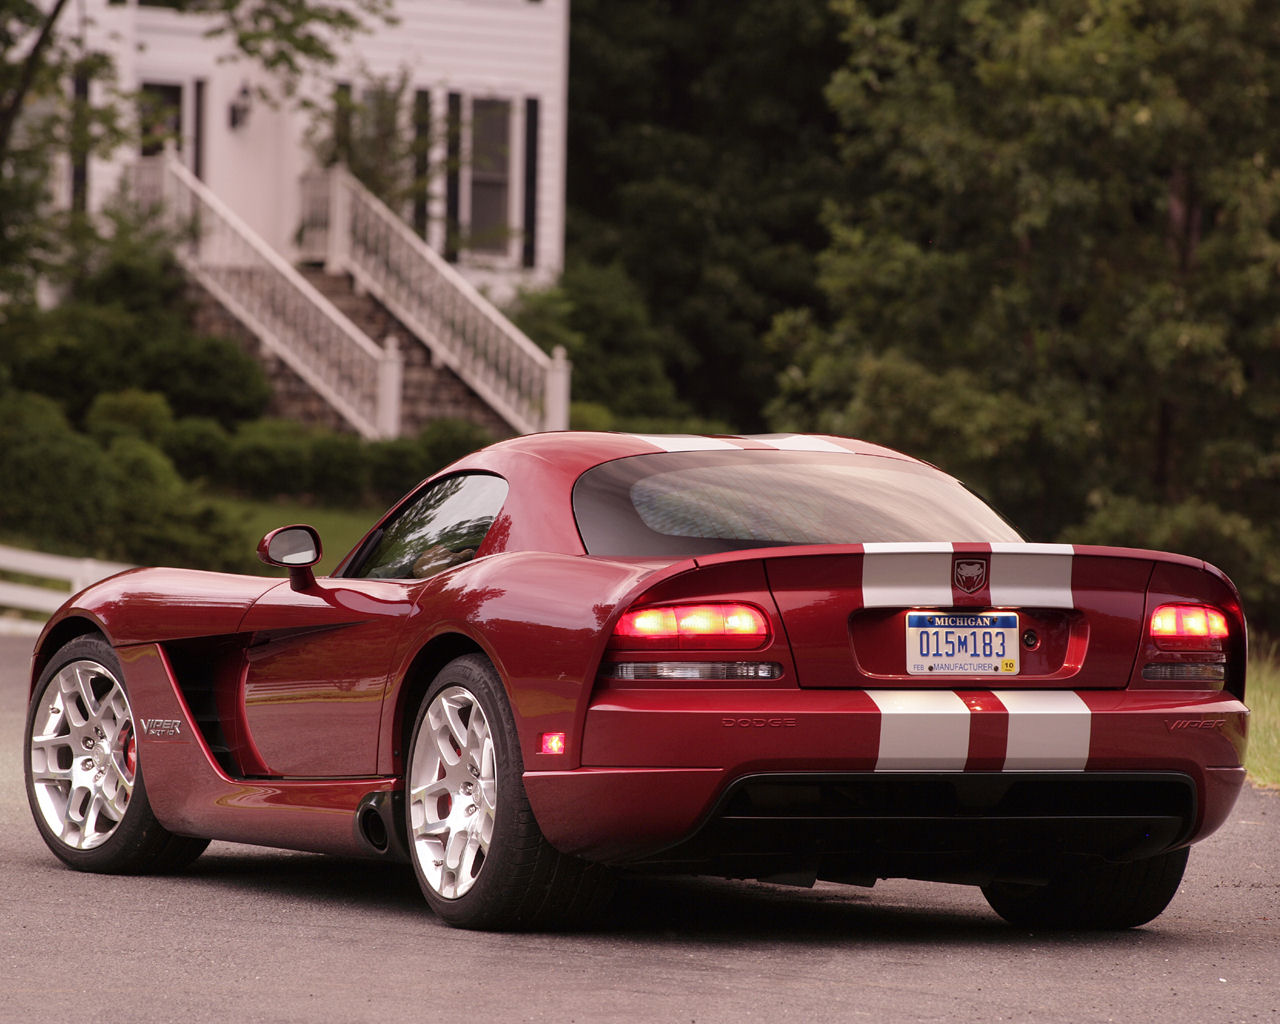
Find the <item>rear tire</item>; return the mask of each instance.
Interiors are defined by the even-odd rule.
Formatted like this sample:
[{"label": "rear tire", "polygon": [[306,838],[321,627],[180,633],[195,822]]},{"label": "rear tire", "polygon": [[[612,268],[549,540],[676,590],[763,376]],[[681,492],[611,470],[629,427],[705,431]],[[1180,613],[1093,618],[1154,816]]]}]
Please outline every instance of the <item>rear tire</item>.
[{"label": "rear tire", "polygon": [[523,763],[514,723],[499,676],[485,657],[470,654],[449,663],[433,681],[418,712],[406,767],[406,827],[411,861],[424,896],[435,913],[452,926],[476,929],[522,929],[560,927],[588,920],[612,892],[612,877],[605,868],[557,852],[543,837],[528,802],[522,782]]},{"label": "rear tire", "polygon": [[1079,929],[1120,930],[1139,926],[1152,920],[1164,911],[1176,893],[1186,866],[1189,848],[1183,848],[1142,860],[1118,863],[1097,861],[1061,874],[1045,885],[996,882],[983,887],[982,891],[993,910],[1012,925],[1034,929]]},{"label": "rear tire", "polygon": [[40,676],[27,714],[24,750],[24,774],[29,805],[42,838],[57,857],[76,870],[123,874],[157,873],[175,870],[196,860],[210,841],[179,836],[167,831],[154,816],[148,802],[138,750],[135,721],[120,665],[113,649],[101,637],[87,636],[71,641],[55,654]]}]

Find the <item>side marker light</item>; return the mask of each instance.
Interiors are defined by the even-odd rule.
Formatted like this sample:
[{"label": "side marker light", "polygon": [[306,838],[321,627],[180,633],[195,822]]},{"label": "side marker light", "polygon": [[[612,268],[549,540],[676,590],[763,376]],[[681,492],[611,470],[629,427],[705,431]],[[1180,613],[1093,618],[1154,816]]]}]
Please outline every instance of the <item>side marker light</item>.
[{"label": "side marker light", "polygon": [[564,732],[549,732],[541,734],[540,752],[543,754],[560,755],[565,753],[566,745],[566,736]]}]

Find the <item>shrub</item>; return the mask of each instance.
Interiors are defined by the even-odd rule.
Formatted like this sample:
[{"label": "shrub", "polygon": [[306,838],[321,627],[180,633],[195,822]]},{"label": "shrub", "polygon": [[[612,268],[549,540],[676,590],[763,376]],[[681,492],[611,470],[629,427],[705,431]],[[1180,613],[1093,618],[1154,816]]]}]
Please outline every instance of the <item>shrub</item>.
[{"label": "shrub", "polygon": [[118,435],[105,450],[88,437],[73,431],[56,403],[46,397],[19,392],[0,395],[0,476],[8,485],[0,490],[0,523],[20,539],[42,549],[143,563],[163,563],[215,569],[243,567],[250,542],[232,523],[180,477],[166,454],[136,435]]},{"label": "shrub", "polygon": [[492,442],[492,435],[482,427],[468,421],[457,419],[441,419],[429,423],[420,433],[418,442],[422,450],[426,468],[423,475],[429,475],[470,453]]},{"label": "shrub", "polygon": [[7,530],[46,544],[55,551],[83,548],[97,554],[103,541],[100,501],[107,488],[103,473],[101,449],[88,438],[73,431],[57,404],[45,397],[21,392],[12,392],[0,398],[0,477],[6,484],[0,491],[0,521]]},{"label": "shrub", "polygon": [[406,494],[432,471],[426,454],[417,440],[404,438],[369,443],[366,449],[372,496],[379,504],[390,505]]},{"label": "shrub", "polygon": [[224,476],[230,453],[231,436],[216,419],[205,417],[187,417],[173,422],[160,439],[160,446],[186,480],[218,480]]},{"label": "shrub", "polygon": [[174,408],[186,415],[212,417],[225,426],[259,417],[266,408],[271,396],[270,384],[260,363],[229,339],[185,334],[156,337],[138,350],[140,378],[148,388],[165,393]]},{"label": "shrub", "polygon": [[85,417],[85,429],[99,444],[108,445],[118,437],[133,436],[155,444],[173,427],[173,415],[168,402],[163,395],[132,388],[121,391],[99,393],[91,403]]},{"label": "shrub", "polygon": [[251,543],[245,532],[201,496],[195,488],[183,481],[166,455],[157,448],[135,437],[121,437],[111,444],[105,465],[108,493],[103,502],[111,530],[110,555],[142,564],[164,564],[211,569],[243,570]]},{"label": "shrub", "polygon": [[336,506],[356,506],[362,504],[368,492],[371,478],[368,456],[369,447],[354,435],[329,432],[316,434],[312,439],[310,455],[312,493],[318,501]]},{"label": "shrub", "polygon": [[310,434],[304,426],[293,421],[274,419],[264,419],[241,424],[232,438],[228,461],[221,476],[221,482],[239,493],[265,498],[286,494],[306,494],[311,488]]}]

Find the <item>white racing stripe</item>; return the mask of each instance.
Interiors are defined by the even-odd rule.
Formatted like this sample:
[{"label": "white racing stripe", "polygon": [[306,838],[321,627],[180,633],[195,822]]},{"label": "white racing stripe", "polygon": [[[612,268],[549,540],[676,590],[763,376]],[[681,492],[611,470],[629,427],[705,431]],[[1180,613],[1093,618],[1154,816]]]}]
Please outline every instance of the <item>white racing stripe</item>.
[{"label": "white racing stripe", "polygon": [[[863,565],[863,607],[951,607],[952,599],[954,545],[947,542],[923,542],[919,543],[866,543]],[[992,543],[988,577],[992,607],[1074,609],[1075,605],[1072,588],[1073,546],[1063,544]]]},{"label": "white racing stripe", "polygon": [[951,583],[952,565],[952,544],[944,542],[906,544],[896,543],[869,543],[864,546],[862,590],[863,608],[929,606],[949,608],[953,604]]},{"label": "white racing stripe", "polygon": [[845,454],[850,454],[851,449],[847,446],[842,446],[824,438],[805,435],[796,435],[752,435],[748,439],[779,450],[806,452],[831,452]]},{"label": "white racing stripe", "polygon": [[955,692],[942,690],[867,690],[867,694],[880,709],[880,737],[876,771],[963,771],[968,758],[971,711]]},{"label": "white racing stripe", "polygon": [[678,452],[720,450],[741,450],[740,446],[724,439],[693,435],[655,435],[634,434],[630,436],[650,444],[667,452]]},{"label": "white racing stripe", "polygon": [[992,606],[1068,609],[1075,607],[1072,589],[1072,546],[1063,544],[1031,544],[993,543],[989,574]]},{"label": "white racing stripe", "polygon": [[[963,771],[968,758],[973,713],[956,692],[936,690],[866,690],[880,712],[880,738],[875,770],[879,772],[934,771]],[[1091,711],[1078,694],[1072,691],[992,690],[1007,710],[1008,732],[1003,771],[1083,771],[1088,761],[1091,738]],[[998,710],[980,713],[998,715]]]},{"label": "white racing stripe", "polygon": [[1091,736],[1091,710],[1075,691],[1047,691],[999,690],[993,692],[1008,711],[1009,728],[1004,767],[1006,771],[1037,770],[1082,771],[1088,760]]}]

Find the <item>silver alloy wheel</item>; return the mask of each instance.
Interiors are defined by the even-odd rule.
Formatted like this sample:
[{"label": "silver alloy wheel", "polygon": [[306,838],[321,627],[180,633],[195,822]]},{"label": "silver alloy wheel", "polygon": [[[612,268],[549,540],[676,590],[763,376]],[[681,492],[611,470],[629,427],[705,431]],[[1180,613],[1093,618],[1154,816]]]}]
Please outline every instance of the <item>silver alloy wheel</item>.
[{"label": "silver alloy wheel", "polygon": [[446,900],[462,897],[471,889],[483,866],[493,836],[497,794],[495,748],[489,723],[476,697],[463,686],[449,686],[434,697],[421,724],[410,756],[408,786],[410,838],[416,860],[429,887]]},{"label": "silver alloy wheel", "polygon": [[76,660],[62,667],[46,686],[32,721],[30,744],[31,781],[35,799],[47,827],[64,844],[72,850],[90,850],[103,844],[114,832],[125,815],[134,787],[137,769],[136,737],[132,713],[124,688],[110,670],[94,660]]}]

